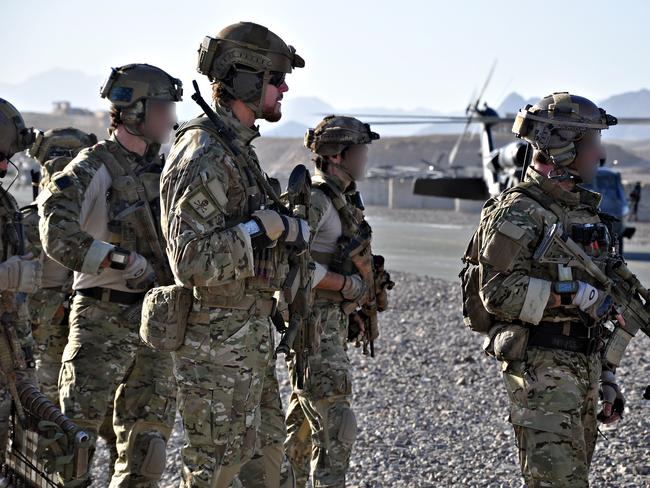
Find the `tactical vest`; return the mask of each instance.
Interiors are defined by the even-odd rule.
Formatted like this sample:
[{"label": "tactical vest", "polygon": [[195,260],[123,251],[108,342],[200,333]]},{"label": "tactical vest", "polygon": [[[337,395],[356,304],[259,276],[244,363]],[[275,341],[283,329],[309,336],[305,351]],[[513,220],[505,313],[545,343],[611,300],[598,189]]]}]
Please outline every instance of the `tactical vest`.
[{"label": "tactical vest", "polygon": [[[499,196],[489,199],[483,207],[482,219],[487,218],[491,210],[497,208],[496,204],[512,193],[520,193],[539,203],[546,212],[546,219],[551,223],[561,223],[566,233],[570,236],[574,235],[587,224],[602,224],[598,213],[593,209],[580,204],[573,208],[561,205],[533,182],[525,181],[503,192]],[[463,258],[464,266],[459,275],[461,281],[464,324],[474,331],[486,335],[496,320],[484,307],[479,294],[480,287],[479,256],[481,245],[479,241],[479,229],[473,234]],[[550,281],[580,280],[598,286],[589,274],[579,269],[570,267],[570,271],[564,270],[564,275],[560,276],[559,266],[548,264],[532,262],[530,276]],[[605,240],[601,245],[594,246],[592,242],[578,239],[574,239],[601,269],[605,272],[609,242]],[[576,311],[570,311],[562,307],[547,309],[544,313],[543,321],[571,321],[584,322],[585,318]],[[532,246],[537,247],[543,238],[543,233]]]},{"label": "tactical vest", "polygon": [[341,274],[348,275],[355,273],[356,269],[349,256],[351,242],[359,236],[359,232],[362,226],[367,226],[369,238],[370,228],[365,220],[363,212],[364,208],[361,201],[359,192],[349,195],[343,194],[326,181],[317,181],[312,184],[313,188],[320,190],[330,199],[341,221],[342,229],[342,234],[338,240],[335,252],[331,254],[315,251],[311,251],[312,258],[318,263],[326,265],[333,271]]},{"label": "tactical vest", "polygon": [[[22,215],[15,199],[6,189],[0,186],[0,232],[2,233],[0,237],[0,262],[3,262],[13,256],[25,254],[25,240],[22,222]],[[20,294],[7,291],[0,292],[0,314],[5,312],[16,313],[18,309],[18,317],[21,317],[21,324],[27,324],[27,312],[24,306],[24,294]]]},{"label": "tactical vest", "polygon": [[7,190],[0,186],[0,222],[2,234],[0,238],[0,262],[5,261],[11,257],[17,255],[21,255],[25,253],[25,244],[24,233],[22,225],[22,215],[14,198]]},{"label": "tactical vest", "polygon": [[[229,200],[226,209],[226,217],[225,228],[231,227],[250,220],[254,212],[273,204],[270,194],[272,190],[277,196],[280,192],[280,185],[276,179],[267,177],[262,171],[252,147],[239,147],[240,155],[236,155],[230,144],[239,144],[235,141],[227,141],[207,117],[202,116],[186,122],[180,126],[175,135],[175,143],[179,141],[182,135],[189,130],[201,130],[207,132],[219,142],[229,155],[234,163],[239,175],[239,182],[244,191],[246,199],[246,205],[242,207]],[[200,295],[214,294],[219,295],[222,291],[224,295],[233,296],[233,301],[240,299],[241,294],[252,295],[258,290],[267,291],[273,291],[281,289],[288,270],[287,258],[283,246],[276,246],[253,251],[254,263],[254,277],[246,278],[244,289],[237,293],[233,293],[225,288],[241,286],[237,283],[220,287],[214,287],[210,290],[199,290]],[[218,298],[217,303],[223,306],[229,305]],[[210,303],[210,297],[205,296],[206,303]]]},{"label": "tactical vest", "polygon": [[[124,149],[116,142],[107,140],[99,143],[90,150],[92,155],[98,158],[105,166],[111,177],[111,186],[107,194],[109,206],[109,218],[108,229],[111,233],[110,243],[138,253],[146,258],[156,270],[157,280],[160,284],[169,284],[173,281],[162,243],[160,221],[160,176],[162,172],[162,166],[158,161],[137,166],[124,155]],[[142,215],[150,216],[151,230],[142,222]],[[153,246],[159,246],[158,250]]]}]

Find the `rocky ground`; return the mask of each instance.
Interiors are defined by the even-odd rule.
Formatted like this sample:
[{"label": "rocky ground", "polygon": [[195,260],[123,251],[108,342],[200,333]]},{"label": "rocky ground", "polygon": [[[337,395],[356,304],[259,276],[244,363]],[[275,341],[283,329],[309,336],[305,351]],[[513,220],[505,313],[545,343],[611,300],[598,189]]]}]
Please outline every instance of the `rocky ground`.
[{"label": "rocky ground", "polygon": [[[425,277],[394,273],[397,284],[393,294],[393,308],[381,317],[382,335],[378,342],[376,359],[366,357],[353,348],[350,353],[355,371],[355,390],[354,401],[360,425],[360,432],[350,467],[349,486],[364,487],[521,487],[512,431],[507,421],[507,402],[496,362],[481,353],[481,338],[465,329],[459,314],[459,290],[457,285]],[[593,486],[620,487],[650,487],[650,402],[642,399],[643,388],[650,382],[649,339],[643,335],[634,341],[620,369],[619,377],[628,402],[624,419],[616,427],[603,431],[608,440],[601,438],[594,459],[591,478]],[[170,460],[163,487],[177,486],[179,461],[180,433],[177,427],[170,446]],[[93,486],[106,486],[104,468],[96,466],[97,481]],[[286,379],[283,383],[283,395],[288,392]],[[284,379],[284,366],[278,365]]]}]

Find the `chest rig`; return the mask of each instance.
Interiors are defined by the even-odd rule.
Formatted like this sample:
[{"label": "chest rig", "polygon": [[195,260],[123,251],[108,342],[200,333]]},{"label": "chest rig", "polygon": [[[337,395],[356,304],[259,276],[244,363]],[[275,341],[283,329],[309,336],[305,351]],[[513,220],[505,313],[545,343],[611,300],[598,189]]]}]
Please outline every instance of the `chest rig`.
[{"label": "chest rig", "polygon": [[22,219],[22,215],[13,196],[9,194],[7,190],[0,186],[0,225],[2,234],[0,240],[0,261],[4,261],[13,256],[25,254],[25,239]]},{"label": "chest rig", "polygon": [[337,242],[335,251],[332,255],[312,251],[312,257],[318,262],[327,266],[333,271],[341,274],[348,275],[355,273],[356,268],[349,255],[351,248],[364,243],[359,241],[367,240],[369,245],[371,232],[369,224],[365,221],[363,212],[364,206],[359,192],[345,194],[335,189],[333,185],[326,180],[317,180],[313,182],[313,187],[323,192],[331,201],[341,220],[342,234]]},{"label": "chest rig", "polygon": [[[602,222],[596,207],[593,203],[588,201],[590,195],[584,190],[580,192],[580,201],[575,205],[563,205],[532,182],[526,181],[503,193],[521,193],[536,201],[544,208],[549,224],[561,223],[567,233],[585,252],[602,271],[606,272],[608,257],[613,245],[610,231],[607,225]],[[531,268],[531,276],[555,282],[577,280],[586,282],[598,287],[598,283],[587,273],[577,268],[533,262]],[[564,307],[546,309],[543,320],[550,319],[554,321],[565,320],[584,322],[589,320],[576,309],[568,309]],[[535,245],[539,245],[542,237]]]},{"label": "chest rig", "polygon": [[111,234],[110,243],[138,253],[151,262],[156,272],[158,284],[171,284],[173,280],[161,242],[160,213],[160,200],[159,195],[162,166],[159,160],[139,166],[125,155],[124,151],[118,143],[109,140],[100,143],[93,147],[92,154],[102,161],[111,177],[111,187],[107,193],[109,219],[108,229]]},{"label": "chest rig", "polygon": [[[199,129],[207,132],[219,142],[229,155],[233,163],[233,171],[240,185],[231,185],[227,190],[228,202],[226,206],[226,217],[225,224],[226,228],[242,223],[251,219],[254,212],[274,204],[271,193],[277,197],[281,192],[278,180],[274,178],[268,178],[261,169],[257,158],[251,146],[243,146],[237,142],[234,132],[225,134],[218,131],[214,124],[206,117],[199,117],[181,125],[175,136],[177,141],[188,130]],[[287,271],[286,257],[282,246],[276,246],[272,248],[259,249],[253,250],[254,266],[254,276],[246,279],[246,289],[277,290],[281,288]]]}]

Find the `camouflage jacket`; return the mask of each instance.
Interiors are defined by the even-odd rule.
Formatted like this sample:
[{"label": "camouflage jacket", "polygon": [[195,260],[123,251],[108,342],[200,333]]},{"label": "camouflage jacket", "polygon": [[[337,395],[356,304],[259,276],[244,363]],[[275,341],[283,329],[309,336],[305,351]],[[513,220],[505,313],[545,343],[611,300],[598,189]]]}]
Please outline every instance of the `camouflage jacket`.
[{"label": "camouflage jacket", "polygon": [[[249,235],[242,224],[250,219],[253,212],[269,204],[269,198],[259,181],[259,176],[264,177],[251,142],[259,135],[258,130],[243,126],[231,112],[218,106],[215,112],[235,135],[235,140],[228,142],[221,139],[213,130],[215,126],[204,116],[183,125],[178,131],[161,179],[162,230],[167,244],[167,254],[177,283],[194,289],[194,295],[207,305],[227,307],[239,303],[245,296],[268,295],[282,286],[288,267],[283,246],[277,245],[272,248],[254,252]],[[228,144],[234,144],[241,154],[236,158]]]},{"label": "camouflage jacket", "polygon": [[[568,279],[565,275],[559,277],[558,265],[534,263],[533,255],[549,227],[560,220],[569,235],[577,225],[600,223],[597,210],[601,195],[579,187],[569,192],[529,167],[523,185],[540,197],[535,199],[517,191],[507,191],[499,197],[493,205],[486,205],[482,213],[478,231],[480,279],[480,296],[487,310],[501,320],[509,321],[520,320],[525,323],[536,324],[542,321],[582,321],[578,308],[573,305],[547,308],[553,282]],[[601,268],[605,269],[608,249],[594,245],[583,245],[583,248]],[[578,269],[572,269],[570,279],[583,281],[598,287],[595,279]],[[538,200],[547,201],[546,209]]]},{"label": "camouflage jacket", "polygon": [[[86,288],[96,286],[126,291],[134,291],[127,287],[122,271],[109,268],[101,268],[101,263],[115,246],[120,246],[142,255],[149,260],[154,259],[150,243],[120,218],[130,206],[135,206],[141,198],[134,187],[140,186],[155,218],[159,218],[159,182],[162,169],[159,160],[147,162],[140,156],[127,150],[112,136],[93,147],[84,149],[61,171],[55,174],[37,198],[39,213],[39,227],[42,245],[46,253],[57,262],[74,271],[74,289]],[[113,171],[122,164],[128,166],[130,174],[113,181]]]},{"label": "camouflage jacket", "polygon": [[[15,198],[0,185],[0,263],[12,257],[25,252],[26,241],[22,227],[20,212]],[[7,313],[23,345],[31,345],[32,341],[26,298],[25,294],[6,291],[0,291],[0,315]]]}]

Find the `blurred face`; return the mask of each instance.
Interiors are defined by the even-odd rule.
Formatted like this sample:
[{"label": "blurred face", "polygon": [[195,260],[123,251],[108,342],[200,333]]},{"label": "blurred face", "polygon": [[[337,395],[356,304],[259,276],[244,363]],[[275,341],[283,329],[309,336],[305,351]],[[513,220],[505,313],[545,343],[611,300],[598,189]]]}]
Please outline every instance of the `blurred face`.
[{"label": "blurred face", "polygon": [[366,166],[368,159],[368,151],[369,149],[367,144],[359,144],[348,147],[348,148],[344,153],[329,157],[330,163],[349,176],[352,180],[357,181],[363,180],[365,178]]},{"label": "blurred face", "polygon": [[175,103],[167,101],[149,100],[146,103],[146,117],[141,129],[142,133],[156,143],[163,144],[169,141],[172,130],[177,121]]},{"label": "blurred face", "polygon": [[590,131],[585,134],[582,140],[577,143],[577,155],[575,160],[572,165],[585,183],[590,183],[594,181],[597,171],[600,166],[600,161],[606,157],[606,153],[601,141],[601,136],[600,131]]},{"label": "blurred face", "polygon": [[272,72],[270,83],[267,84],[264,96],[262,112],[264,120],[271,122],[276,122],[280,120],[282,116],[281,105],[281,101],[283,98],[283,94],[289,90],[289,88],[285,80],[285,74],[278,72]]}]

